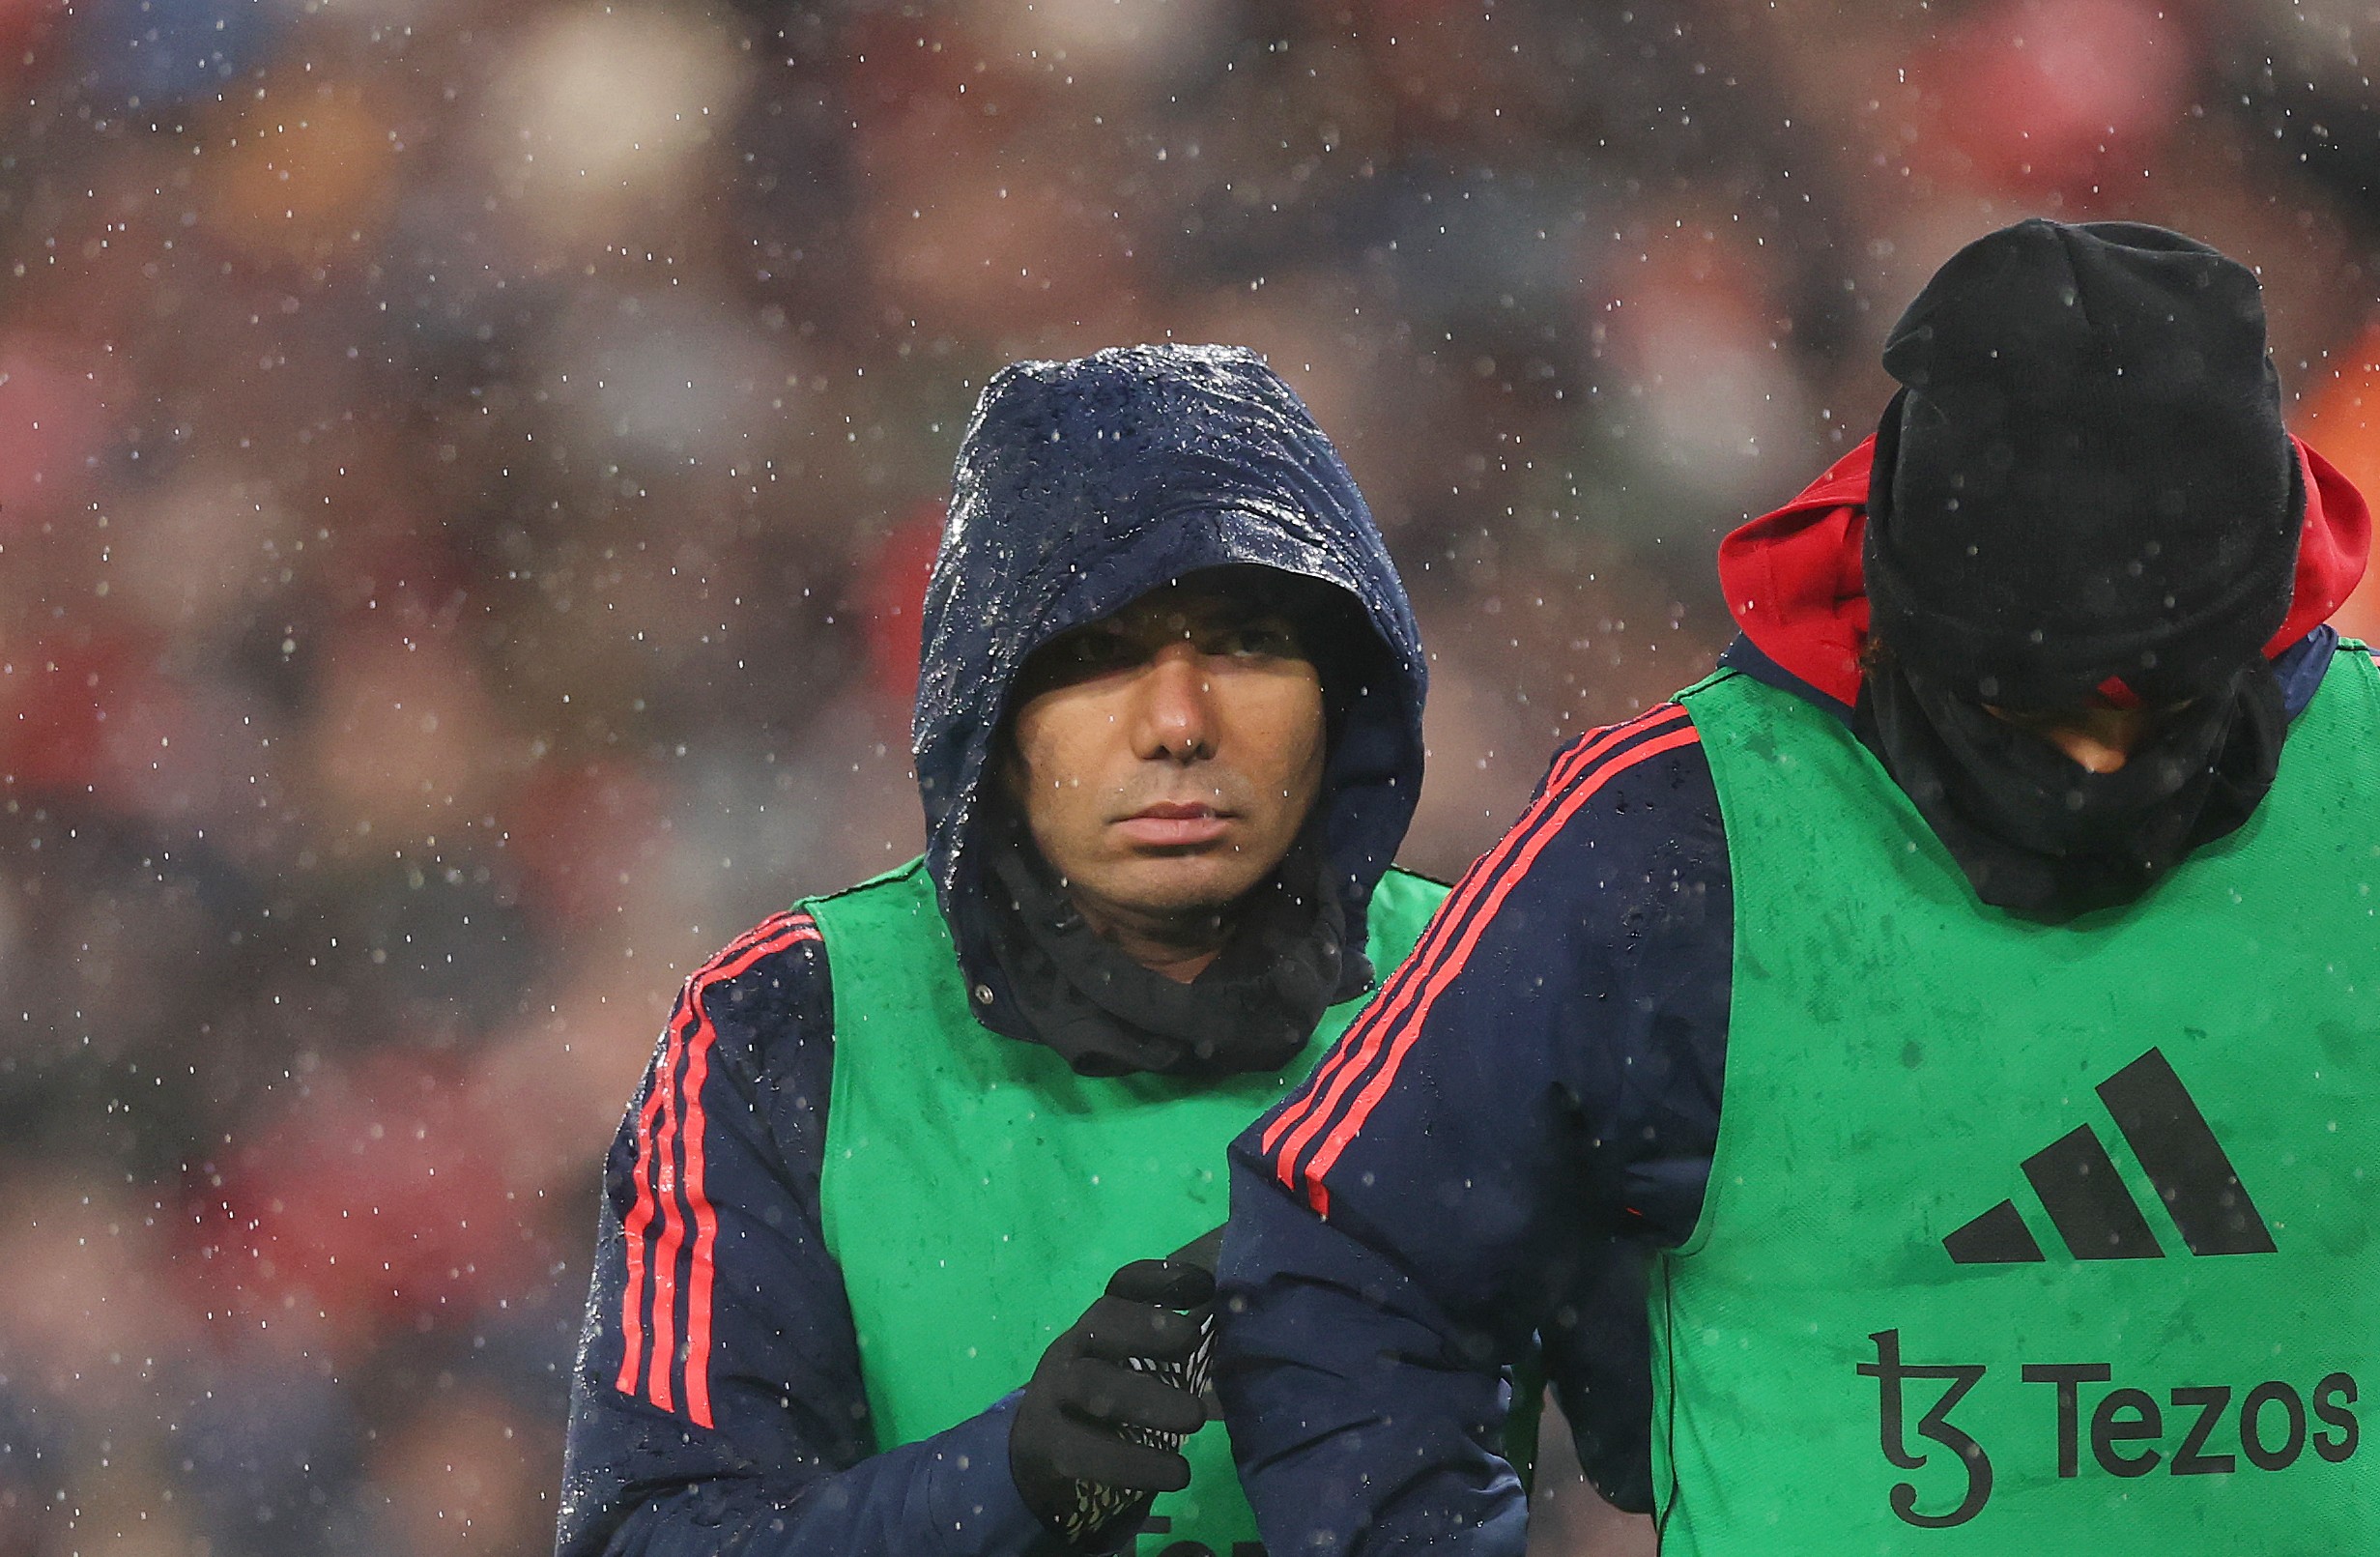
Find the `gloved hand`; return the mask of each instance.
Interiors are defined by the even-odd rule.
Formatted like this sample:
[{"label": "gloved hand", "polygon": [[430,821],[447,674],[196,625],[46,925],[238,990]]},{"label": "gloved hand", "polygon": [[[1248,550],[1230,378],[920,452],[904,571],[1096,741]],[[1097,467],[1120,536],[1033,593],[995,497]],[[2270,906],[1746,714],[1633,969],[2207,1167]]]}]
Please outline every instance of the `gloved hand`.
[{"label": "gloved hand", "polygon": [[1013,1479],[1025,1503],[1047,1527],[1080,1548],[1094,1551],[1135,1527],[1156,1493],[1186,1487],[1190,1472],[1178,1445],[1208,1419],[1201,1398],[1211,1345],[1213,1279],[1208,1271],[1182,1261],[1148,1259],[1126,1264],[1111,1277],[1104,1296],[1047,1348],[1025,1388],[1011,1427],[1010,1462]]}]

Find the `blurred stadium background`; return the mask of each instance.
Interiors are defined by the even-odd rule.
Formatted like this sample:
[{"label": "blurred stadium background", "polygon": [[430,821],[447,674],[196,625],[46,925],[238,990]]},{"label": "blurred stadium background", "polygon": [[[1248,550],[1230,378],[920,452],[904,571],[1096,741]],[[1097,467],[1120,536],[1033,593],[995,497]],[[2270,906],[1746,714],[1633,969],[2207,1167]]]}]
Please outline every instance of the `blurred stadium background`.
[{"label": "blurred stadium background", "polygon": [[0,0],[0,1554],[533,1553],[549,1545],[562,1408],[603,1149],[678,979],[764,911],[906,857],[921,831],[903,756],[920,590],[955,444],[976,389],[1002,361],[1161,337],[1252,344],[1298,385],[1353,463],[1416,594],[1435,660],[1431,772],[1408,861],[1452,874],[1514,813],[1554,746],[1698,675],[1729,632],[1708,560],[1722,531],[1787,496],[1874,423],[1879,334],[1930,269],[1968,237],[2027,213],[2177,224],[2261,267],[2298,428],[2380,491],[2380,99],[2368,75],[2380,27],[2362,0],[1140,0],[700,5],[507,0]]}]

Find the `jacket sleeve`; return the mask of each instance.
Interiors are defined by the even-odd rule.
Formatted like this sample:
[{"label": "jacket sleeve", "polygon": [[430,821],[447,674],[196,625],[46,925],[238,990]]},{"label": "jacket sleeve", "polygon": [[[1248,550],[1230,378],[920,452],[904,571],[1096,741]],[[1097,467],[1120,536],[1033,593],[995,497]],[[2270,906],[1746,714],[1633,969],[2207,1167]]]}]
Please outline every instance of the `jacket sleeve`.
[{"label": "jacket sleeve", "polygon": [[1505,1399],[1498,1370],[1542,1333],[1546,1366],[1598,1483],[1637,1486],[1631,1502],[1648,1504],[1649,1359],[1637,1250],[1684,1241],[1698,1217],[1716,1134],[1732,949],[1731,883],[1709,771],[1682,707],[1670,704],[1566,748],[1519,822],[1460,881],[1419,944],[1304,1087],[1244,1134],[1232,1150],[1232,1215],[1222,1255],[1219,1381],[1243,1477],[1274,1557],[1421,1548],[1518,1554],[1526,1523],[1522,1493],[1497,1451]]},{"label": "jacket sleeve", "polygon": [[720,1554],[770,1557],[1024,1553],[1046,1537],[1014,1489],[1006,1458],[1011,1399],[932,1438],[876,1455],[845,1285],[820,1230],[819,1179],[832,1064],[831,1001],[823,943],[808,915],[788,912],[764,921],[689,978],[608,1158],[594,1271],[573,1384],[558,1543],[559,1557]]}]

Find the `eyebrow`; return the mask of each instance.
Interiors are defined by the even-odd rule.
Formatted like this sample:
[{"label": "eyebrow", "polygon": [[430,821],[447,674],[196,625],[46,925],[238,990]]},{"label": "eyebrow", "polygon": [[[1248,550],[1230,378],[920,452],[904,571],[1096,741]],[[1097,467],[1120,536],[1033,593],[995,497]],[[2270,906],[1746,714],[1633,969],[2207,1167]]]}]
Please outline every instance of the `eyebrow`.
[{"label": "eyebrow", "polygon": [[1291,620],[1287,611],[1276,603],[1227,596],[1207,596],[1197,602],[1195,607],[1184,607],[1182,614],[1189,617],[1196,609],[1208,620],[1245,620],[1270,617]]},{"label": "eyebrow", "polygon": [[[1210,595],[1199,599],[1149,606],[1144,620],[1152,620],[1161,627],[1176,620],[1188,626],[1235,624],[1275,616],[1285,621],[1292,620],[1276,605]],[[1077,628],[1069,629],[1069,633],[1096,629],[1126,630],[1126,617],[1137,614],[1138,603]]]}]

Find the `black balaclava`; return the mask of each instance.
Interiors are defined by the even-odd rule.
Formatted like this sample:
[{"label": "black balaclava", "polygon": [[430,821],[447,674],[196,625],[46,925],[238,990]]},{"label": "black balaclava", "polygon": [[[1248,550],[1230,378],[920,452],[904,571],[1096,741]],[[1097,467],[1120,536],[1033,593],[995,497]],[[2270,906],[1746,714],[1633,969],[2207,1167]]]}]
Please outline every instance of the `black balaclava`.
[{"label": "black balaclava", "polygon": [[[2155,226],[2029,219],[1962,249],[1930,281],[1887,338],[1883,364],[1904,387],[1885,411],[1877,439],[1862,559],[1876,649],[1854,718],[1859,732],[1958,860],[1985,903],[2054,918],[2136,898],[2192,849],[2236,829],[2270,789],[2285,726],[2279,688],[2262,650],[2289,608],[2305,495],[2266,349],[2260,290],[2251,273],[2209,247]],[[2167,709],[2152,740],[2114,774],[2091,775],[2035,735],[1993,717],[1986,705],[2023,714],[2080,710],[2098,697]]]},{"label": "black balaclava", "polygon": [[[1230,934],[1219,957],[1193,980],[1184,984],[1146,968],[1091,930],[1005,794],[993,806],[989,875],[982,889],[992,898],[990,949],[1015,992],[1009,1019],[1085,1075],[1111,1076],[1141,1072],[1208,1079],[1238,1073],[1278,1071],[1303,1050],[1327,1006],[1366,990],[1375,972],[1362,944],[1350,945],[1342,894],[1328,887],[1318,818],[1310,818],[1277,867],[1230,910]],[[1291,619],[1323,684],[1326,742],[1341,735],[1355,690],[1379,679],[1379,646],[1352,597],[1330,586],[1264,567],[1242,564],[1194,575]]]}]

